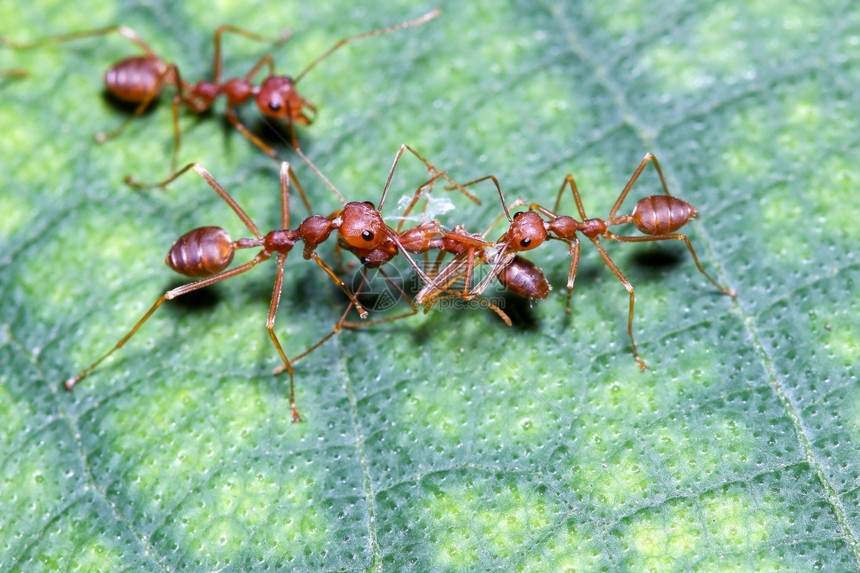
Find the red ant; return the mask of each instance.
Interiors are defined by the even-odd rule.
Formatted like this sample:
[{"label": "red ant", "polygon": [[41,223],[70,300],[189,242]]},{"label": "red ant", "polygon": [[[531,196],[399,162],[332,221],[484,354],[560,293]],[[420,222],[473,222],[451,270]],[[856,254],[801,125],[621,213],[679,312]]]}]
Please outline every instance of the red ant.
[{"label": "red ant", "polygon": [[[159,95],[166,85],[176,85],[177,93],[173,99],[174,148],[172,163],[174,167],[181,142],[178,116],[180,103],[199,115],[208,111],[219,96],[224,95],[227,100],[225,115],[232,125],[258,147],[273,158],[278,159],[277,153],[242,124],[234,108],[253,99],[261,113],[267,117],[286,120],[291,124],[311,125],[316,115],[316,107],[297,92],[295,87],[303,77],[327,57],[350,42],[424,24],[440,15],[440,10],[436,9],[417,19],[341,39],[309,64],[296,76],[276,76],[272,55],[264,55],[244,77],[222,80],[221,34],[227,31],[256,41],[278,44],[289,38],[288,32],[273,41],[255,33],[230,25],[219,26],[214,33],[214,56],[213,79],[190,84],[182,79],[177,66],[162,59],[130,28],[120,25],[48,37],[30,42],[17,42],[0,37],[0,44],[16,49],[28,49],[44,45],[109,34],[117,32],[144,50],[145,55],[123,59],[108,70],[104,77],[107,90],[113,97],[123,102],[137,105],[133,114],[112,132],[95,134],[96,141],[102,142],[119,135],[133,119],[142,114]],[[254,85],[253,78],[264,66],[268,68],[268,74],[259,85]],[[312,118],[305,110],[312,112]]]},{"label": "red ant", "polygon": [[[357,323],[345,320],[355,303],[351,301],[331,332],[326,335],[304,352],[291,359],[291,364],[311,353],[345,327],[357,328],[395,321],[413,316],[418,312],[418,308],[410,297],[381,267],[401,253],[423,281],[435,284],[440,280],[452,279],[439,289],[440,293],[452,293],[447,296],[434,296],[432,301],[425,305],[425,311],[440,299],[458,297],[460,293],[446,288],[458,277],[440,276],[429,276],[413,261],[412,254],[426,254],[432,250],[439,250],[439,258],[431,268],[437,268],[444,254],[453,254],[456,260],[468,261],[466,285],[470,283],[471,269],[477,261],[486,259],[486,250],[494,246],[481,235],[472,235],[460,226],[451,231],[446,231],[437,220],[424,222],[406,231],[401,230],[406,219],[422,196],[430,193],[436,179],[445,179],[450,185],[447,190],[457,189],[477,205],[481,202],[410,146],[403,143],[396,154],[385,184],[376,212],[382,222],[381,211],[390,188],[395,171],[404,152],[408,151],[427,167],[430,179],[420,185],[407,205],[396,228],[388,227],[389,238],[372,248],[366,248],[354,243],[339,242],[339,246],[349,251],[358,257],[362,265],[362,279],[354,293],[357,298],[367,281],[367,269],[378,269],[384,278],[410,306],[410,311],[394,316]],[[535,265],[520,257],[515,257],[499,275],[500,282],[513,292],[525,297],[545,298],[550,288],[543,274]],[[478,299],[479,304],[493,310],[510,327],[511,321],[501,308],[489,301]],[[298,149],[299,154],[318,175],[340,196],[336,189]],[[274,373],[283,372],[285,366],[279,366]]]},{"label": "red ant", "polygon": [[[284,264],[295,243],[304,242],[303,255],[305,259],[313,259],[346,294],[363,319],[368,314],[347,286],[319,256],[315,251],[336,230],[339,242],[347,248],[371,251],[389,240],[397,241],[397,235],[386,226],[373,204],[368,202],[347,202],[336,192],[344,205],[342,209],[326,217],[311,214],[294,230],[290,230],[289,180],[296,180],[288,164],[284,161],[281,168],[281,229],[269,231],[264,237],[251,219],[226,190],[222,188],[206,170],[194,163],[187,165],[173,176],[173,180],[193,168],[231,208],[255,237],[234,240],[220,227],[208,226],[197,228],[180,237],[169,250],[165,263],[176,271],[189,277],[206,277],[165,292],[130,330],[108,351],[81,372],[65,381],[64,386],[69,390],[90,373],[105,359],[123,346],[164,302],[243,273],[275,255],[277,263],[277,272],[266,324],[269,335],[283,363],[281,371],[286,370],[290,376],[290,397],[293,421],[302,419],[296,408],[294,389],[294,371],[273,329],[284,277]],[[249,262],[227,270],[237,249],[262,248]],[[304,196],[304,190],[298,185],[299,192]]]},{"label": "red ant", "polygon": [[[512,254],[534,249],[548,239],[555,239],[566,243],[572,259],[568,275],[566,312],[570,313],[572,290],[580,256],[580,242],[576,232],[582,233],[595,245],[605,263],[629,293],[628,333],[635,358],[642,371],[648,368],[640,356],[633,335],[633,323],[635,299],[633,287],[603,248],[599,238],[620,242],[650,242],[668,240],[680,240],[684,241],[699,271],[722,293],[735,297],[736,291],[722,286],[704,270],[689,239],[677,231],[699,214],[692,205],[670,194],[657,158],[653,154],[647,153],[621,192],[606,219],[587,218],[573,175],[568,174],[560,189],[553,211],[531,202],[529,211],[515,213],[512,217],[497,179],[490,175],[462,185],[465,187],[489,179],[495,183],[510,224],[509,230],[496,242],[499,249],[495,256],[494,269],[467,296],[476,296],[484,291],[492,278],[505,271],[505,262]],[[648,163],[654,164],[665,194],[646,197],[637,202],[631,215],[616,216],[620,206]],[[581,219],[577,221],[573,217],[556,214],[564,191],[569,184]],[[616,235],[608,227],[633,223],[645,236]],[[430,284],[429,294],[434,294],[436,287]],[[545,222],[541,215],[550,219]]]}]

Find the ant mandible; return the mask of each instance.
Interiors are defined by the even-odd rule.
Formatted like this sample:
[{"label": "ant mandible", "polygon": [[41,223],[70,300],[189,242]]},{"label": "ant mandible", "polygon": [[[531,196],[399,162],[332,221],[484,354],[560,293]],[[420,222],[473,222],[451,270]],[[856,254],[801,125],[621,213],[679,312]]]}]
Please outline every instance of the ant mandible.
[{"label": "ant mandible", "polygon": [[[275,255],[277,263],[277,271],[266,324],[269,336],[283,363],[283,369],[290,374],[290,398],[293,421],[301,421],[296,405],[294,387],[294,371],[273,329],[284,279],[284,264],[295,243],[304,242],[303,255],[305,259],[313,259],[346,294],[364,319],[367,312],[346,285],[316,253],[317,247],[329,238],[332,231],[337,231],[339,241],[354,248],[374,249],[392,235],[371,203],[361,202],[347,202],[337,193],[344,205],[342,209],[326,217],[311,214],[294,230],[290,230],[289,180],[297,181],[285,161],[281,167],[281,228],[262,235],[253,221],[225,189],[202,167],[194,163],[187,165],[173,176],[173,180],[193,168],[230,207],[253,235],[253,238],[232,239],[223,228],[211,226],[201,227],[188,232],[178,239],[170,249],[165,261],[172,269],[186,276],[203,278],[165,292],[117,343],[88,367],[64,382],[65,389],[70,390],[131,338],[164,302],[243,273]],[[261,248],[249,262],[227,270],[237,249]],[[305,194],[299,185],[299,193]]]},{"label": "ant mandible", "polygon": [[[311,62],[296,76],[276,75],[272,55],[265,55],[241,78],[222,79],[221,35],[226,31],[252,40],[277,44],[288,40],[289,32],[274,40],[232,25],[221,25],[214,31],[214,55],[213,78],[192,84],[183,80],[176,64],[166,62],[130,28],[120,25],[47,37],[29,42],[17,42],[0,36],[0,44],[15,49],[26,49],[85,38],[118,33],[142,49],[146,55],[123,59],[108,70],[104,78],[107,91],[118,100],[137,106],[131,116],[113,131],[96,133],[95,140],[102,143],[119,135],[132,120],[144,113],[167,85],[175,85],[178,91],[173,100],[174,147],[171,166],[175,168],[177,155],[181,144],[179,121],[179,108],[182,104],[198,115],[207,112],[221,94],[227,99],[225,113],[229,122],[241,133],[264,152],[278,161],[278,154],[272,148],[251,132],[239,119],[234,108],[253,99],[262,115],[270,118],[287,120],[292,128],[292,124],[311,125],[316,115],[316,107],[296,91],[296,86],[311,70],[337,50],[354,41],[424,24],[440,15],[440,9],[435,9],[419,18],[341,39]],[[269,74],[257,85],[253,82],[253,78],[265,66]],[[293,133],[293,146],[297,142]]]}]

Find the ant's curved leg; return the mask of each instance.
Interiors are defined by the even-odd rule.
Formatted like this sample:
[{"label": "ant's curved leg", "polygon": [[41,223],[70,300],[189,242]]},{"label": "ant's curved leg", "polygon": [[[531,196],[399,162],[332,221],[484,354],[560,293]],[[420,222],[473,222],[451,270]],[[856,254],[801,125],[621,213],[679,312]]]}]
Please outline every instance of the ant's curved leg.
[{"label": "ant's curved leg", "polygon": [[281,161],[281,160],[277,152],[271,147],[250,131],[239,119],[234,109],[230,108],[226,108],[225,114],[229,122],[244,136],[265,153],[277,161]]},{"label": "ant's curved leg", "polygon": [[124,336],[110,349],[89,366],[76,375],[64,381],[64,387],[68,390],[72,390],[74,386],[93,371],[100,364],[113,353],[123,347],[128,340],[134,335],[164,302],[238,275],[247,271],[261,262],[267,260],[272,254],[262,250],[250,261],[238,267],[224,271],[214,276],[178,287],[165,292]]},{"label": "ant's curved leg", "polygon": [[[220,84],[223,71],[223,63],[221,45],[221,37],[224,32],[235,34],[258,42],[271,44],[273,47],[282,44],[291,38],[291,30],[284,30],[281,35],[277,38],[272,39],[248,30],[231,25],[221,25],[216,28],[214,32],[214,58],[213,69],[214,83]],[[269,75],[274,75],[274,65],[271,56],[265,54],[245,77],[249,81],[266,62],[269,66]]]},{"label": "ant's curved leg", "polygon": [[[411,298],[389,275],[380,269],[378,269],[385,279],[400,295],[410,305],[411,311],[389,317],[359,322],[351,322],[346,320],[347,316],[354,306],[351,301],[332,330],[307,349],[298,355],[290,359],[291,364],[310,354],[331,338],[340,332],[343,328],[356,329],[395,321],[407,318],[416,315],[418,311]],[[355,292],[355,296],[359,295],[367,280],[366,272],[367,268],[362,267],[362,280]],[[279,374],[285,370],[284,366],[280,366],[274,370],[274,374]]]},{"label": "ant's curved leg", "polygon": [[589,238],[596,246],[605,263],[623,285],[629,294],[628,333],[632,346],[634,357],[640,367],[643,371],[647,370],[647,366],[640,356],[636,344],[633,333],[633,324],[635,300],[635,296],[633,286],[611,259],[604,249],[598,238]]},{"label": "ant's curved leg", "polygon": [[298,411],[296,406],[294,382],[294,371],[291,365],[290,361],[286,355],[274,330],[275,318],[278,309],[283,286],[284,274],[284,263],[287,257],[287,253],[278,253],[277,260],[277,271],[269,310],[266,323],[266,327],[270,338],[278,353],[283,363],[284,369],[289,373],[290,381],[290,402],[293,422],[298,422],[302,419]]},{"label": "ant's curved leg", "polygon": [[565,179],[560,188],[557,197],[553,210],[553,212],[558,212],[565,186],[569,186],[573,195],[578,211],[582,220],[587,218],[579,192],[573,174],[568,174]]},{"label": "ant's curved leg", "polygon": [[684,241],[699,271],[720,291],[724,294],[734,297],[738,294],[735,289],[730,289],[721,285],[708,273],[704,269],[689,239],[686,235],[680,233],[676,233],[660,235],[638,236],[627,236],[617,235],[607,231],[605,238],[615,241],[636,243],[637,242],[646,242],[670,240],[680,240]]},{"label": "ant's curved leg", "polygon": [[653,162],[655,168],[660,179],[665,195],[672,197],[669,191],[660,165],[656,157],[651,152],[646,154],[630,178],[614,204],[606,220],[613,219],[628,193],[643,171],[649,162]]}]

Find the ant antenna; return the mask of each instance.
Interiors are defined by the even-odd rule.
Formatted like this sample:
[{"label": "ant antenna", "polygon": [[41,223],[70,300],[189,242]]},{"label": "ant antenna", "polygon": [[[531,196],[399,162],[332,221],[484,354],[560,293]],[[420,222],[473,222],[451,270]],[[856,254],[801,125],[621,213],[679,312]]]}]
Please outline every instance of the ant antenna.
[{"label": "ant antenna", "polygon": [[339,41],[325,52],[314,60],[301,72],[293,78],[294,83],[298,83],[302,78],[322,61],[339,49],[352,41],[385,34],[406,28],[419,26],[439,16],[441,12],[441,8],[436,8],[430,12],[416,19],[387,27],[345,38]]},{"label": "ant antenna", "polygon": [[298,148],[293,149],[296,153],[311,169],[337,196],[343,205],[346,205],[346,201],[344,197],[314,163]]}]

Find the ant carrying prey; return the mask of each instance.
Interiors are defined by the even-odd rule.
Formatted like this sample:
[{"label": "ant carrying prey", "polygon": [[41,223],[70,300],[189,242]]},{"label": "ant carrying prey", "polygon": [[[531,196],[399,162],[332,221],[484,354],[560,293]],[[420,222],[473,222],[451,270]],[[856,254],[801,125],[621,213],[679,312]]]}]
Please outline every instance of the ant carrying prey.
[{"label": "ant carrying prey", "polygon": [[[480,295],[488,286],[492,278],[504,272],[512,254],[532,250],[551,238],[566,243],[571,257],[567,285],[568,290],[566,312],[570,313],[572,291],[580,256],[580,242],[577,233],[581,233],[595,245],[603,261],[629,293],[628,332],[634,356],[641,369],[646,371],[647,365],[640,356],[633,334],[635,296],[633,286],[608,255],[600,242],[601,238],[618,242],[652,242],[670,240],[679,240],[684,242],[699,271],[723,294],[735,297],[736,291],[720,285],[703,267],[688,237],[677,231],[699,214],[692,205],[670,194],[656,156],[648,152],[642,160],[617,198],[606,219],[587,217],[573,175],[568,174],[560,188],[554,208],[550,210],[534,202],[530,203],[530,211],[515,213],[512,217],[497,178],[492,174],[462,185],[466,187],[490,179],[496,186],[510,225],[497,242],[491,272],[467,294],[461,295],[466,298]],[[654,164],[665,194],[646,197],[638,201],[630,215],[617,215],[621,205],[649,162]],[[557,214],[563,193],[569,185],[581,220],[569,216]],[[643,236],[616,235],[608,227],[633,223]],[[417,301],[430,300],[439,293],[439,284],[429,284],[418,294]]]},{"label": "ant carrying prey", "polygon": [[[429,196],[437,179],[443,179],[449,183],[447,190],[457,190],[474,203],[480,205],[480,201],[409,145],[403,144],[396,153],[378,204],[373,213],[367,212],[368,229],[385,224],[387,238],[370,248],[354,243],[339,241],[339,247],[354,254],[361,263],[361,280],[354,292],[356,299],[368,281],[367,269],[376,269],[397,295],[409,304],[410,310],[394,316],[359,322],[347,321],[348,314],[355,304],[351,301],[331,331],[305,351],[290,360],[294,362],[308,355],[346,327],[353,329],[401,320],[416,315],[418,308],[413,300],[381,267],[390,262],[400,253],[423,282],[435,285],[443,283],[432,300],[419,302],[425,306],[425,312],[437,302],[447,298],[461,298],[461,293],[449,288],[451,283],[464,276],[466,286],[471,283],[471,272],[475,265],[487,259],[487,250],[494,245],[484,239],[488,231],[481,235],[471,234],[460,225],[449,231],[436,220],[425,221],[408,229],[403,229],[405,221],[421,198]],[[385,223],[381,213],[401,158],[407,151],[426,167],[430,179],[419,185],[407,204],[397,226],[393,228]],[[511,256],[511,260],[498,277],[501,283],[516,295],[532,298],[545,298],[550,288],[542,272],[532,263],[523,258]],[[430,251],[437,251],[437,260],[429,269],[438,269],[444,256],[453,255],[452,263],[446,265],[446,273],[437,275],[433,272],[428,273],[415,263],[411,255],[425,255],[425,260]],[[495,312],[510,327],[512,321],[502,309],[488,300],[477,299],[478,304]],[[298,154],[337,195],[342,195],[301,151],[297,150]],[[279,366],[274,373],[284,372],[285,366]]]},{"label": "ant carrying prey", "polygon": [[[223,95],[226,100],[225,117],[236,129],[263,151],[278,161],[278,155],[272,148],[255,135],[240,121],[235,108],[252,100],[264,117],[286,120],[292,129],[293,124],[309,125],[314,121],[317,110],[313,104],[298,93],[296,86],[312,69],[339,49],[354,41],[424,24],[440,15],[440,10],[436,9],[419,18],[341,39],[315,59],[295,76],[276,75],[272,55],[264,55],[243,77],[223,79],[223,64],[221,52],[222,33],[231,33],[256,41],[277,45],[289,39],[288,32],[275,39],[268,39],[256,33],[231,25],[220,25],[214,32],[214,59],[212,79],[191,83],[183,80],[176,64],[166,62],[131,28],[119,25],[47,37],[28,42],[18,42],[0,36],[0,45],[21,50],[98,36],[118,34],[126,38],[143,50],[144,55],[126,58],[118,62],[107,71],[104,78],[107,91],[118,100],[136,106],[131,116],[113,131],[97,133],[95,139],[100,142],[119,136],[132,120],[144,113],[167,85],[175,85],[177,92],[173,99],[174,146],[171,167],[175,168],[177,155],[181,144],[179,121],[179,107],[184,106],[199,115],[210,110],[217,99]],[[260,83],[254,83],[254,78],[264,67],[268,73]]]},{"label": "ant carrying prey", "polygon": [[[281,168],[281,227],[262,235],[252,220],[225,189],[203,167],[192,163],[177,172],[175,178],[192,169],[198,173],[242,221],[254,237],[232,240],[223,228],[212,226],[199,227],[183,235],[170,247],[165,263],[180,274],[201,279],[166,291],[116,344],[89,366],[63,383],[70,390],[131,338],[164,302],[244,273],[263,261],[275,256],[277,264],[276,276],[266,324],[269,336],[290,376],[290,397],[293,421],[302,419],[296,407],[294,388],[294,371],[274,330],[275,318],[279,305],[284,278],[284,264],[293,247],[299,242],[303,243],[303,258],[314,260],[347,296],[363,319],[368,314],[347,286],[317,254],[315,250],[335,232],[340,243],[356,248],[373,249],[390,238],[394,233],[388,229],[372,204],[365,202],[347,202],[338,194],[344,206],[338,211],[328,216],[313,215],[308,217],[294,230],[290,230],[289,180],[298,181],[285,161]],[[251,261],[227,270],[237,249],[260,248]],[[299,191],[304,197],[304,191],[298,186]]]}]

